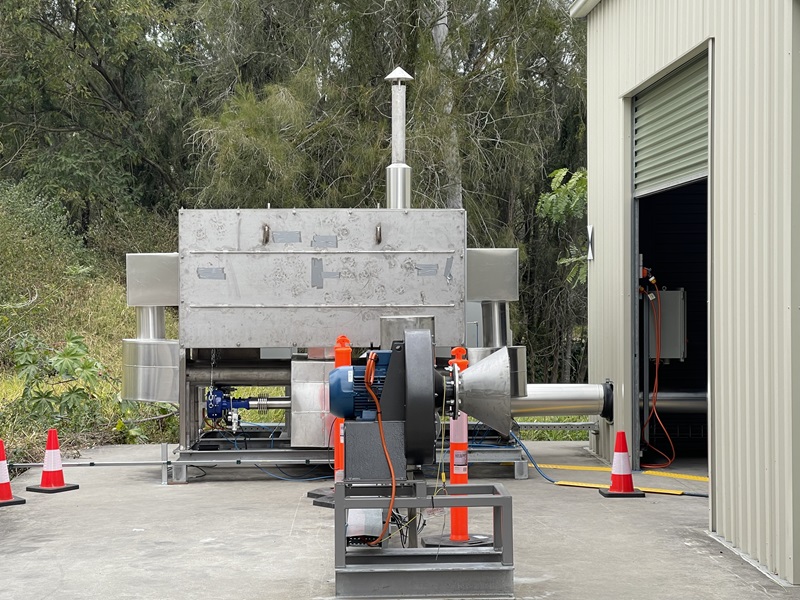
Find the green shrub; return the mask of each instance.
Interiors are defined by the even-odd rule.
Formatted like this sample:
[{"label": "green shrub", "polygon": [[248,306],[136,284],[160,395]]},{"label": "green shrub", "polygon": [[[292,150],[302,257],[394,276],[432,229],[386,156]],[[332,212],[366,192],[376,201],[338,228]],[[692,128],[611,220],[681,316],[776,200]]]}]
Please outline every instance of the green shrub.
[{"label": "green shrub", "polygon": [[71,332],[61,348],[52,348],[31,334],[23,334],[16,340],[12,353],[17,374],[23,381],[22,403],[31,414],[42,421],[53,425],[69,420],[77,422],[72,428],[95,425],[93,420],[99,413],[98,385],[105,375],[102,363],[89,356],[83,337]]},{"label": "green shrub", "polygon": [[84,337],[69,332],[62,343],[52,347],[31,334],[17,336],[11,352],[20,386],[4,386],[4,389],[21,390],[17,397],[0,399],[0,438],[5,440],[10,462],[37,462],[41,460],[48,428],[57,428],[66,456],[76,456],[78,450],[100,444],[174,441],[177,437],[177,422],[174,407],[167,404],[144,404],[122,401],[118,395],[119,381],[108,372],[101,362],[91,356]]},{"label": "green shrub", "polygon": [[62,309],[69,290],[77,288],[96,275],[91,255],[82,246],[80,241],[69,228],[66,214],[60,204],[35,193],[23,186],[0,183],[0,222],[4,223],[0,231],[0,366],[11,364],[10,350],[15,337],[36,329],[44,337],[51,337],[54,323],[62,323]]},{"label": "green shrub", "polygon": [[[123,267],[125,239],[137,236],[137,230],[158,217],[118,211],[115,247],[119,258],[100,257],[97,250],[87,246],[93,239],[76,235],[61,204],[26,185],[0,182],[0,313],[0,439],[4,439],[10,462],[41,462],[48,427],[57,427],[65,457],[75,450],[99,444],[176,441],[178,425],[173,406],[121,402],[119,394],[121,367],[121,341],[135,332],[135,312],[126,305]],[[167,326],[171,334],[176,329],[175,315],[169,312]]]}]

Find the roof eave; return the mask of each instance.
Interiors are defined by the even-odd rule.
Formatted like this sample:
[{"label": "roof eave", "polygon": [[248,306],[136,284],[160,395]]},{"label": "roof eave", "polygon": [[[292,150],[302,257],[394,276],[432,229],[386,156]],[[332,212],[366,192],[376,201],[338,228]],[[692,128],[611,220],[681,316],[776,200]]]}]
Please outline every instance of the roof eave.
[{"label": "roof eave", "polygon": [[590,12],[599,4],[601,0],[577,0],[570,6],[570,16],[574,18],[580,18],[587,17]]}]

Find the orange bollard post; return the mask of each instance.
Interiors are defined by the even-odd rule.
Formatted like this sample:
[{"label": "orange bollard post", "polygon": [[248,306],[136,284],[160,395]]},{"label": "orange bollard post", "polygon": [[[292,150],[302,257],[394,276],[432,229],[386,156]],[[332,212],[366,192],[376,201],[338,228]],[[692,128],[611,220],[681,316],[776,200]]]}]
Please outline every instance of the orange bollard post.
[{"label": "orange bollard post", "polygon": [[[454,484],[468,484],[468,415],[462,412],[459,417],[450,421],[450,481]],[[470,540],[468,529],[468,507],[452,507],[450,513],[451,529],[450,540],[456,542],[466,542]],[[459,370],[465,370],[468,366],[468,362],[465,358],[466,349],[462,347],[457,347],[452,350],[453,359],[448,362],[458,366]]]},{"label": "orange bollard post", "polygon": [[[333,425],[334,437],[334,482],[339,482],[344,480],[344,418],[336,418]],[[350,345],[350,341],[346,336],[342,335],[337,338],[334,350],[334,368],[351,365],[352,353],[352,349]]]}]

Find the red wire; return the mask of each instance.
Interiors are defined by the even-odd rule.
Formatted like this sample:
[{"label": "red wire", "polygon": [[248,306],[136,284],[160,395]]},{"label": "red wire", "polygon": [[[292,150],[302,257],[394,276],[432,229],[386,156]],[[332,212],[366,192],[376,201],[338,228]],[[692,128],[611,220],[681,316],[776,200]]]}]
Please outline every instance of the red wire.
[{"label": "red wire", "polygon": [[[649,464],[641,464],[642,467],[653,469],[669,467],[674,461],[676,457],[676,451],[672,440],[657,411],[657,399],[659,380],[659,370],[661,355],[661,303],[660,292],[657,286],[655,288],[658,306],[657,310],[655,305],[649,295],[647,296],[654,314],[656,338],[656,350],[655,371],[653,389],[653,398],[649,414],[642,428],[642,438],[647,447],[663,457],[666,461],[665,463]],[[654,416],[656,421],[664,433],[669,443],[671,451],[671,457],[666,454],[648,442],[644,436],[650,421]]]},{"label": "red wire", "polygon": [[365,373],[365,386],[376,405],[380,437],[384,453],[390,473],[391,481],[391,495],[388,510],[388,514],[382,530],[377,539],[368,543],[369,546],[375,546],[381,543],[384,539],[390,524],[396,495],[396,478],[393,466],[384,435],[381,406],[377,397],[372,388],[377,357],[376,353],[371,352],[368,358]]}]

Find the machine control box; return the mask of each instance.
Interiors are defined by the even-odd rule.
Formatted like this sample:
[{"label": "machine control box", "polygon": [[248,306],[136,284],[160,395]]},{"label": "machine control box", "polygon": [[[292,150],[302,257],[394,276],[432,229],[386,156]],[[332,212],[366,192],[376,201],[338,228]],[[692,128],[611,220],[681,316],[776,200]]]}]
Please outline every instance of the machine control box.
[{"label": "machine control box", "polygon": [[[686,292],[682,290],[661,290],[660,295],[661,329],[660,336],[660,356],[661,360],[668,359],[686,360],[687,352],[686,305]],[[649,354],[651,359],[655,359],[657,352],[657,341],[655,325],[655,319],[650,311],[649,316]]]}]

